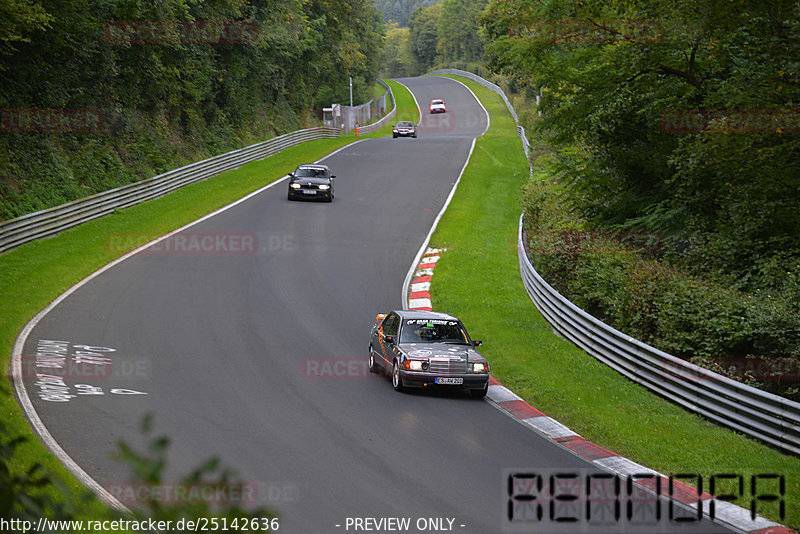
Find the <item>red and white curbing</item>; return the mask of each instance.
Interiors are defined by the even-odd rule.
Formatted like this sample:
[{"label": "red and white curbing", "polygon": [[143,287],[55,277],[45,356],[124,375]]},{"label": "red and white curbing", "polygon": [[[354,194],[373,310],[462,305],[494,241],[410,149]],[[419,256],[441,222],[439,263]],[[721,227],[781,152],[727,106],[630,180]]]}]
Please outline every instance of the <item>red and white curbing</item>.
[{"label": "red and white curbing", "polygon": [[408,308],[411,310],[428,311],[432,311],[430,291],[430,284],[434,269],[440,257],[440,254],[446,249],[440,249],[428,248],[421,258],[413,276],[408,297]]},{"label": "red and white curbing", "polygon": [[[653,475],[661,479],[661,487],[667,487],[669,479],[664,475],[634,462],[587,440],[564,425],[535,408],[491,377],[486,399],[519,422],[607,472],[623,477],[638,475]],[[753,520],[749,510],[728,502],[715,500],[715,521],[745,534],[797,534],[794,530],[758,515]],[[430,285],[434,269],[444,249],[435,249],[429,247],[420,259],[411,281],[407,304],[410,310],[432,311]],[[697,506],[697,490],[690,485],[673,479],[673,499],[688,506]],[[641,487],[655,490],[655,479],[644,479],[633,482]],[[699,499],[706,501],[711,499],[713,495],[703,492]]]}]

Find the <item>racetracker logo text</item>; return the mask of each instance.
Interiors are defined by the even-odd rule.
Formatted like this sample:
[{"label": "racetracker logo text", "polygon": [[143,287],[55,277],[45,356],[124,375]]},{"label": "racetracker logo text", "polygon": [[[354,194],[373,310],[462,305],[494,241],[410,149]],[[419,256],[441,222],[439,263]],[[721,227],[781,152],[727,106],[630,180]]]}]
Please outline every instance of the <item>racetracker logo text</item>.
[{"label": "racetracker logo text", "polygon": [[78,133],[97,132],[102,129],[102,112],[97,109],[58,109],[54,108],[42,109],[25,108],[27,109],[0,109],[0,132],[17,133]]},{"label": "racetracker logo text", "polygon": [[[162,255],[249,255],[256,254],[259,250],[259,239],[254,233],[200,232],[181,232],[167,237],[159,241],[142,251],[143,254]],[[115,233],[107,234],[105,242],[108,251],[117,254],[126,252],[153,241],[157,236],[151,234],[131,232],[133,233]]]},{"label": "racetracker logo text", "polygon": [[166,483],[154,484],[118,482],[107,485],[105,489],[122,503],[128,506],[139,506],[155,503],[166,505],[204,504],[221,506],[240,505],[251,505],[259,503],[259,496],[258,485],[254,483]]},{"label": "racetracker logo text", "polygon": [[737,134],[745,133],[754,134],[788,134],[800,132],[800,110],[794,109],[783,110],[775,109],[729,110],[667,110],[662,112],[660,116],[660,129],[666,133],[704,133]]},{"label": "racetracker logo text", "polygon": [[105,40],[112,45],[146,45],[150,44],[165,45],[208,44],[220,45],[229,44],[254,44],[258,38],[258,24],[254,22],[240,21],[214,21],[126,20],[128,21],[111,21],[105,24],[104,29]]},{"label": "racetracker logo text", "polygon": [[302,361],[302,373],[304,378],[314,380],[336,380],[359,379],[373,379],[379,376],[369,372],[367,358],[343,358],[331,357],[327,358],[321,357],[319,358],[307,358]]}]

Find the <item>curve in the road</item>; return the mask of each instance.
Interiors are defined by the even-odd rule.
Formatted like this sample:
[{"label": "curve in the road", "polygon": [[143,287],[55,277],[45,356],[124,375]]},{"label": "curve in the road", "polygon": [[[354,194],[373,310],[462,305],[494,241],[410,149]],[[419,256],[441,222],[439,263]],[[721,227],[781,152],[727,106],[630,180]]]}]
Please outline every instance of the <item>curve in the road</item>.
[{"label": "curve in the road", "polygon": [[[283,187],[270,187],[96,274],[39,317],[21,346],[22,361],[43,354],[80,361],[101,371],[50,384],[23,374],[26,390],[44,426],[70,457],[105,488],[128,484],[131,473],[111,458],[120,439],[140,448],[139,424],[145,413],[153,413],[157,429],[173,438],[167,480],[176,480],[209,456],[218,455],[258,491],[258,503],[274,508],[281,517],[281,532],[344,532],[349,518],[450,518],[457,532],[484,534],[503,530],[507,503],[506,482],[508,469],[579,471],[589,464],[518,424],[487,403],[444,394],[396,394],[386,381],[366,371],[366,339],[374,314],[402,306],[397,289],[462,171],[475,137],[487,128],[485,110],[463,85],[441,78],[402,79],[421,103],[443,97],[448,107],[447,115],[423,116],[418,139],[367,139],[324,158],[337,175],[336,200],[331,204],[287,202]],[[647,532],[673,532],[671,524],[648,525]],[[705,533],[723,530],[706,523],[688,527]],[[620,523],[602,531],[637,531]]]}]

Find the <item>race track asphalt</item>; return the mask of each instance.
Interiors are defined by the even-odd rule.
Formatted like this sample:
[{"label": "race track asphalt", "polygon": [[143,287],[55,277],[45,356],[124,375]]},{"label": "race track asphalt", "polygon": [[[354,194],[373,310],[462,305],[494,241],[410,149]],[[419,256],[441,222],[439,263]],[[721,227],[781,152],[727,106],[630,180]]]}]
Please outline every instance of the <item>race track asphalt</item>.
[{"label": "race track asphalt", "polygon": [[[387,379],[366,373],[368,334],[376,314],[401,307],[401,286],[413,260],[462,169],[474,138],[486,129],[486,114],[465,86],[443,78],[401,79],[414,93],[424,112],[418,139],[385,137],[360,141],[324,159],[337,176],[334,203],[287,202],[285,181],[102,273],[60,303],[34,327],[23,350],[29,358],[41,347],[65,347],[72,360],[79,350],[88,359],[67,382],[68,402],[45,401],[41,394],[66,391],[35,384],[35,376],[24,381],[42,421],[66,452],[102,486],[119,489],[131,480],[128,468],[112,457],[121,439],[140,449],[144,441],[138,428],[146,412],[153,415],[156,433],[169,435],[171,442],[166,482],[174,482],[206,458],[217,456],[257,490],[256,504],[266,505],[280,514],[281,532],[295,534],[354,532],[346,518],[409,517],[413,528],[418,518],[454,518],[453,532],[484,534],[502,532],[507,500],[505,470],[548,468],[575,471],[589,464],[513,420],[486,401],[476,401],[459,394],[395,393]],[[644,528],[623,523],[594,528],[588,532],[673,532],[676,526],[662,523]],[[429,118],[426,106],[432,98],[444,98],[448,114]],[[720,528],[705,521],[694,532],[723,532]],[[174,250],[193,242],[203,250]],[[86,347],[114,348],[106,353]]]}]

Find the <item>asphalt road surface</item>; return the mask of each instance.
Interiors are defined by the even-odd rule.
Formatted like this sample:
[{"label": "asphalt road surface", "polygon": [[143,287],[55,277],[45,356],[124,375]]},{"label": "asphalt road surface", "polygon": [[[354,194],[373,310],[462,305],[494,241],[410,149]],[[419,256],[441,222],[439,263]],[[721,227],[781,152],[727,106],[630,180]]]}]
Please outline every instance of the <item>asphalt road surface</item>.
[{"label": "asphalt road surface", "polygon": [[[483,534],[507,531],[546,532],[540,520],[507,525],[507,469],[577,471],[588,464],[506,416],[489,402],[472,400],[461,394],[395,393],[388,380],[366,373],[368,334],[375,314],[401,307],[401,285],[414,258],[466,161],[473,139],[486,129],[486,114],[464,86],[441,78],[402,79],[415,94],[425,116],[417,139],[390,137],[360,141],[323,160],[338,175],[334,203],[287,202],[285,181],[102,273],[59,304],[36,325],[23,348],[27,359],[39,352],[57,361],[61,355],[76,366],[65,381],[38,381],[28,372],[24,381],[41,419],[66,452],[93,478],[116,494],[129,487],[130,470],[112,457],[121,439],[140,449],[144,443],[139,428],[145,413],[153,414],[156,433],[170,436],[171,445],[165,481],[169,486],[208,457],[219,456],[253,492],[242,497],[244,505],[266,505],[280,514],[281,532],[301,534],[404,530],[404,523],[384,522],[391,518],[408,518],[408,532],[443,531]],[[655,524],[566,525],[564,532],[675,532],[677,527],[663,519]],[[444,98],[449,113],[429,118],[426,107],[432,98]],[[689,527],[695,532],[725,531],[706,521]]]}]

